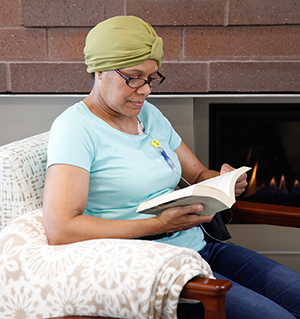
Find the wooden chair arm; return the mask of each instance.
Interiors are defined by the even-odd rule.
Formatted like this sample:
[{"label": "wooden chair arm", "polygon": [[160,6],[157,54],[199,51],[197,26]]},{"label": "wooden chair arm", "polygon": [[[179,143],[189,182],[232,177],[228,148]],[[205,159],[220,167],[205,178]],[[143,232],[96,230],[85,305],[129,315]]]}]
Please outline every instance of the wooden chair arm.
[{"label": "wooden chair arm", "polygon": [[180,297],[190,299],[201,301],[204,307],[205,311],[205,319],[226,319],[225,308],[225,294],[229,291],[232,286],[231,281],[222,280],[214,279],[201,278],[195,277],[185,285],[181,293]]},{"label": "wooden chair arm", "polygon": [[218,297],[226,294],[230,289],[232,285],[231,281],[215,279],[211,279],[205,278],[195,277],[188,282],[184,287],[181,293],[180,297],[189,299],[198,300],[200,301],[201,296],[206,295]]},{"label": "wooden chair arm", "polygon": [[[228,292],[232,285],[233,284],[229,281],[214,279],[201,278],[195,277],[186,284],[183,289],[181,293],[180,297],[190,299],[201,301],[204,306],[205,310],[205,319],[226,319],[225,310],[225,294]],[[61,317],[51,318],[54,319],[112,319],[107,317],[98,317],[76,316],[69,316],[65,317]]]}]

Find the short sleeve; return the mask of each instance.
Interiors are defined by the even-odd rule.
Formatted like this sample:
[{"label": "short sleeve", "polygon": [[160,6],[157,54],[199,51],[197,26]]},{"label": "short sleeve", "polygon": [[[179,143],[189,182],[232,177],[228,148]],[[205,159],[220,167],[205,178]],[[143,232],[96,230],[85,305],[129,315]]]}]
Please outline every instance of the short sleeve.
[{"label": "short sleeve", "polygon": [[94,157],[93,133],[87,120],[87,119],[74,109],[70,108],[60,115],[53,123],[51,127],[48,146],[48,150],[47,167],[56,164],[67,164],[80,167],[89,171]]}]

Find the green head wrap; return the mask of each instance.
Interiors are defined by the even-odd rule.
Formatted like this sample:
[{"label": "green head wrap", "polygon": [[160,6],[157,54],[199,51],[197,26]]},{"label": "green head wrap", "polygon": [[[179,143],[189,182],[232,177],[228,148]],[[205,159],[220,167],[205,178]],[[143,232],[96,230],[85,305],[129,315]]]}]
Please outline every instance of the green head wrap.
[{"label": "green head wrap", "polygon": [[84,50],[85,58],[85,62],[89,73],[112,70],[136,65],[150,59],[156,59],[160,68],[161,64],[161,59],[163,55],[163,40],[157,35],[152,26],[145,22],[139,18],[132,16],[118,16],[106,20],[98,24],[88,33]]}]

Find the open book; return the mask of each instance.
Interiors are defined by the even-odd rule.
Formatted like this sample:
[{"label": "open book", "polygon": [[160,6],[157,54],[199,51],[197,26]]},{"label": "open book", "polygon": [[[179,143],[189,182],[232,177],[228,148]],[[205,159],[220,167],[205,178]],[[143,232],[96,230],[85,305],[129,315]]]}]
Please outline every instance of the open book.
[{"label": "open book", "polygon": [[209,215],[232,207],[235,202],[235,184],[240,175],[251,169],[251,168],[243,166],[243,167],[227,173],[181,189],[160,196],[140,204],[136,212],[138,213],[158,215],[164,210],[176,206],[184,206],[199,203],[203,204],[204,208],[199,214]]}]

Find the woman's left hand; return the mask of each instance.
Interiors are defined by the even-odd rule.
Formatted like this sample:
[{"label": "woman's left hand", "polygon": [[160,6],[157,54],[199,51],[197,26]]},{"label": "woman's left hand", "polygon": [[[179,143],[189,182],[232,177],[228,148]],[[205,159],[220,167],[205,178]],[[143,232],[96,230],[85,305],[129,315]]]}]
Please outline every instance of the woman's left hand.
[{"label": "woman's left hand", "polygon": [[[237,181],[235,185],[235,196],[237,197],[241,195],[245,190],[246,186],[248,185],[247,180],[247,175],[248,174],[244,173],[237,179]],[[223,164],[221,168],[220,173],[222,175],[231,171],[236,170],[228,164]]]}]

